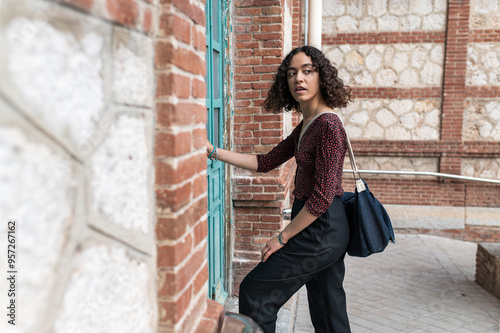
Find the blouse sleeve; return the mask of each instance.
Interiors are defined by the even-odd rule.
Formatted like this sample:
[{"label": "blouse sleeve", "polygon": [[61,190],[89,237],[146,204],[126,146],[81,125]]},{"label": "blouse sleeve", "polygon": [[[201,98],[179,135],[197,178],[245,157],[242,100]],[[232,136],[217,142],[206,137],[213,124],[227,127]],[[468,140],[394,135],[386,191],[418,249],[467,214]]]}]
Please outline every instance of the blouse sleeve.
[{"label": "blouse sleeve", "polygon": [[287,138],[282,141],[275,147],[271,151],[266,154],[261,154],[257,156],[258,167],[257,172],[261,172],[265,173],[270,171],[274,169],[288,160],[294,156],[297,142],[300,131],[301,126],[299,124],[294,130]]},{"label": "blouse sleeve", "polygon": [[314,186],[311,194],[305,203],[306,208],[315,216],[320,216],[326,211],[333,201],[337,189],[342,187],[342,175],[343,163],[346,151],[346,135],[339,119],[336,117],[334,121],[325,121],[318,130],[319,134],[316,146],[316,158],[315,162],[316,168],[316,172],[314,176]]}]

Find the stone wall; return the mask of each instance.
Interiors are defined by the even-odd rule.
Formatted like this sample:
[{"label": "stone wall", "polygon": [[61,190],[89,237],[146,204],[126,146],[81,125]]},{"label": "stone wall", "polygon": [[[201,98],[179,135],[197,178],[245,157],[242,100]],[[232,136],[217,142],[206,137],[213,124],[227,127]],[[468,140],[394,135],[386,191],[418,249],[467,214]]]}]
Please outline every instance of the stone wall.
[{"label": "stone wall", "polygon": [[[2,142],[0,153],[1,218],[0,243],[6,249],[6,219],[16,219],[18,224],[18,315],[15,330],[2,319],[0,327],[1,332],[87,332],[103,330],[109,332],[156,331],[156,263],[152,152],[153,96],[153,77],[152,73],[154,4],[147,1],[128,1],[126,5],[115,7],[113,1],[103,2],[84,1],[2,0],[0,37],[0,135]],[[0,271],[6,272],[6,260],[0,260]],[[0,290],[6,291],[6,279],[0,281]],[[2,292],[2,304],[7,304],[6,295]]]},{"label": "stone wall", "polygon": [[[500,118],[499,114],[500,78],[498,67],[500,63],[500,8],[497,1],[467,0],[406,0],[396,1],[326,0],[323,4],[323,50],[339,71],[339,75],[353,90],[356,100],[348,107],[337,111],[343,119],[353,143],[359,168],[373,170],[427,171],[499,179],[500,136]],[[423,210],[430,212],[429,206],[438,206],[433,218],[437,218],[446,211],[455,213],[453,220],[446,226],[440,225],[436,228],[466,229],[468,222],[477,226],[476,207],[492,208],[484,218],[484,225],[491,226],[500,205],[499,193],[500,185],[437,179],[433,177],[408,177],[366,174],[370,187],[383,202],[391,206],[396,227],[408,228],[415,219],[403,216],[403,210],[419,217],[418,206],[428,206]],[[347,176],[344,188],[349,191],[353,186],[351,178]],[[412,224],[416,228],[426,228],[425,221]],[[427,227],[431,230],[435,224],[429,219]],[[481,240],[493,240],[485,233]],[[481,195],[480,188],[489,196]]]}]

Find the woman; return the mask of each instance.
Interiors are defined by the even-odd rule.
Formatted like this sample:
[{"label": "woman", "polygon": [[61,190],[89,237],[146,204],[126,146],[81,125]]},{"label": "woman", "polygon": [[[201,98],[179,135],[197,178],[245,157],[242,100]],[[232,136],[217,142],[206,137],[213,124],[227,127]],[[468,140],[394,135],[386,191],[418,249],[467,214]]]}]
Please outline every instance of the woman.
[{"label": "woman", "polygon": [[295,156],[298,165],[293,193],[295,197],[292,210],[292,220],[277,236],[269,240],[262,249],[262,260],[241,282],[239,301],[240,313],[250,316],[267,332],[274,332],[278,310],[300,287],[306,284],[311,318],[316,332],[350,332],[343,286],[343,281],[345,270],[343,262],[349,237],[349,228],[341,198],[342,194],[342,171],[346,147],[346,135],[341,122],[332,109],[346,106],[352,99],[350,90],[337,76],[337,71],[319,49],[309,46],[293,49],[281,63],[264,105],[266,109],[276,112],[295,110],[303,114],[303,120],[286,139],[265,155],[240,154],[214,147],[207,141],[207,156],[239,167],[258,172],[268,172]]}]

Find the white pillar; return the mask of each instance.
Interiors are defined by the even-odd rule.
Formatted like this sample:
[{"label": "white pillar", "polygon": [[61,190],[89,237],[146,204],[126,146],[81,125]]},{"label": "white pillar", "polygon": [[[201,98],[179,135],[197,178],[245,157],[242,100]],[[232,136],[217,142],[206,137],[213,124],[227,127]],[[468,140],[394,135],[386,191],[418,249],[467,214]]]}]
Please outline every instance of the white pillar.
[{"label": "white pillar", "polygon": [[308,45],[311,45],[321,49],[322,39],[322,0],[307,0],[309,1],[308,34]]}]

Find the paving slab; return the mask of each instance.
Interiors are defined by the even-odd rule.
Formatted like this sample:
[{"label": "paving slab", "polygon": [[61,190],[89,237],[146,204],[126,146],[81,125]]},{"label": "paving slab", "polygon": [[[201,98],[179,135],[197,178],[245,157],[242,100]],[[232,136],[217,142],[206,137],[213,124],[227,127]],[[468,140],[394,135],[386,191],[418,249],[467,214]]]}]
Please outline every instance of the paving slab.
[{"label": "paving slab", "polygon": [[[469,332],[500,333],[499,325],[500,317],[500,301],[475,283],[475,260],[477,244],[437,236],[406,234],[396,234],[396,244],[390,244],[384,252],[365,258],[346,257],[346,276],[344,284],[347,296],[348,312],[353,333],[374,332],[450,332],[465,333]],[[307,294],[304,286],[298,293],[298,303],[296,309],[293,333],[310,333],[314,331],[307,308]]]}]

